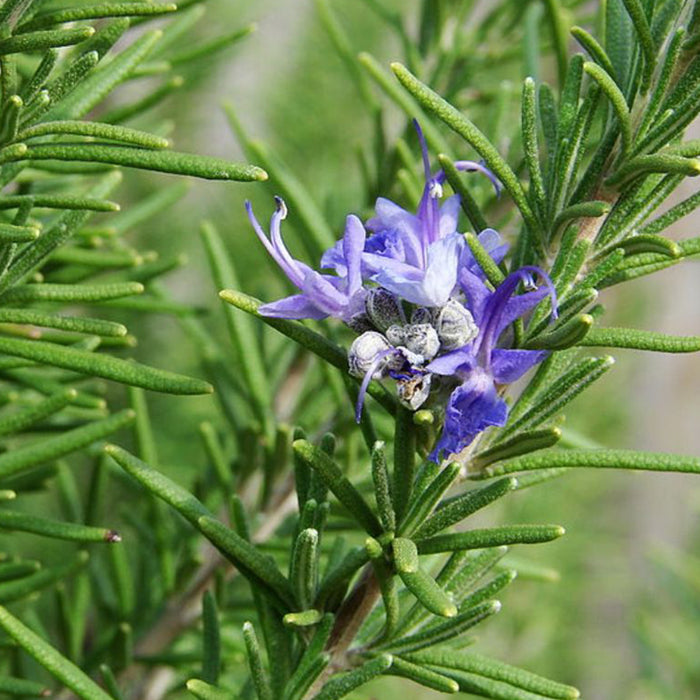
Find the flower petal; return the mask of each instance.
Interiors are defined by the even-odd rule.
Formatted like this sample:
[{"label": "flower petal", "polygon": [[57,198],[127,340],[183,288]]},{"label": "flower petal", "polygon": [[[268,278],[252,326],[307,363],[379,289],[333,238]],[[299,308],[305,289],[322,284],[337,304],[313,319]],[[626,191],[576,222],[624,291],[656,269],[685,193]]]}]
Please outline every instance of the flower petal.
[{"label": "flower petal", "polygon": [[288,297],[269,303],[261,305],[258,309],[259,313],[264,316],[276,318],[295,319],[306,319],[308,318],[318,320],[325,318],[329,315],[327,312],[317,307],[311,299],[304,294],[299,294]]},{"label": "flower petal", "polygon": [[441,453],[456,454],[469,445],[479,433],[491,426],[503,426],[507,419],[507,404],[497,393],[491,377],[484,370],[476,369],[469,376],[466,381],[452,392],[446,410],[443,432],[439,441],[429,459],[437,462]]},{"label": "flower petal", "polygon": [[349,215],[346,219],[346,223],[343,240],[343,254],[346,262],[347,270],[347,282],[346,291],[350,296],[362,286],[361,269],[361,265],[362,253],[364,249],[366,240],[366,232],[359,218],[354,215]]},{"label": "flower petal", "polygon": [[494,349],[491,354],[491,370],[494,377],[495,381],[502,384],[514,382],[532,367],[545,359],[550,353],[545,350]]},{"label": "flower petal", "polygon": [[431,373],[446,376],[451,376],[456,374],[459,369],[466,371],[474,368],[476,364],[476,359],[469,349],[461,348],[452,352],[443,355],[435,359],[426,366],[426,370]]}]

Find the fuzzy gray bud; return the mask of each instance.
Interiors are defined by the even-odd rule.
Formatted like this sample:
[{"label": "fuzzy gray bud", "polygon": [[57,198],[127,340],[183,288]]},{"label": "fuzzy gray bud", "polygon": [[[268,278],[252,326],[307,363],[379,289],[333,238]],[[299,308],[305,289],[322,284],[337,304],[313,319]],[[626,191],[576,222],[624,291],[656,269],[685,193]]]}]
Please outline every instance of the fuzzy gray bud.
[{"label": "fuzzy gray bud", "polygon": [[475,338],[478,333],[478,328],[471,313],[458,301],[451,299],[439,311],[436,322],[436,330],[443,350],[452,350],[463,346]]},{"label": "fuzzy gray bud", "polygon": [[405,316],[399,300],[395,295],[383,288],[377,287],[369,290],[365,300],[365,306],[367,314],[376,328],[383,332],[393,325],[405,323]]},{"label": "fuzzy gray bud", "polygon": [[356,377],[363,377],[368,372],[380,353],[385,352],[392,349],[391,345],[383,335],[375,331],[367,331],[355,339],[350,348],[348,356],[349,373]]},{"label": "fuzzy gray bud", "polygon": [[386,335],[389,341],[395,346],[402,346],[411,352],[422,357],[424,362],[432,360],[440,349],[440,342],[436,330],[430,324],[410,324],[403,326],[392,326],[386,330]]},{"label": "fuzzy gray bud", "polygon": [[413,311],[411,315],[411,324],[417,325],[424,324],[428,324],[433,325],[434,319],[432,310],[426,307],[416,307]]}]

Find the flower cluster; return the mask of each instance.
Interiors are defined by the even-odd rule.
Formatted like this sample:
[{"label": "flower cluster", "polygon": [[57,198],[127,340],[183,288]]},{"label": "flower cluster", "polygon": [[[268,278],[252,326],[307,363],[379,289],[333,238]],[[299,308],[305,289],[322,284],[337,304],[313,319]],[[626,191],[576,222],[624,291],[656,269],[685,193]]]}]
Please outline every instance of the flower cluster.
[{"label": "flower cluster", "polygon": [[[402,403],[415,411],[430,400],[445,409],[444,429],[430,457],[437,462],[441,456],[462,452],[486,427],[505,425],[508,407],[499,392],[500,386],[515,381],[546,356],[546,352],[503,347],[504,333],[512,323],[526,314],[549,293],[554,315],[557,301],[549,277],[538,268],[528,266],[511,273],[494,290],[458,229],[459,195],[453,195],[439,205],[445,173],[432,174],[424,138],[416,125],[422,148],[426,182],[417,213],[411,213],[385,198],[376,200],[376,214],[364,224],[354,214],[347,217],[343,238],[322,256],[320,267],[332,273],[323,274],[292,258],[283,241],[279,227],[287,212],[283,201],[277,197],[268,238],[247,203],[248,216],[260,240],[300,293],[259,307],[262,315],[290,319],[337,317],[359,333],[349,351],[349,372],[362,380],[356,412],[359,421],[366,389],[372,379],[392,378]],[[487,228],[478,235],[479,242],[497,264],[502,261],[508,249],[496,231]],[[482,164],[460,160],[455,164],[461,170],[482,172],[491,179],[498,192],[498,182]]]}]

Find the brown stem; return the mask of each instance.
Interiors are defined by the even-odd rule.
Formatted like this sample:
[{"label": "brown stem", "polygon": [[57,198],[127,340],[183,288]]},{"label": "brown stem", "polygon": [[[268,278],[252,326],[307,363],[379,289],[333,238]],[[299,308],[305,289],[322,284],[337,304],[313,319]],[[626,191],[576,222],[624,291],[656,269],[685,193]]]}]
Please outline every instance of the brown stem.
[{"label": "brown stem", "polygon": [[338,611],[330,637],[325,650],[331,654],[331,660],[323,674],[316,680],[304,697],[307,700],[314,697],[331,675],[348,667],[347,652],[356,636],[362,624],[374,607],[380,596],[380,588],[372,566],[368,564],[364,569],[357,583]]}]

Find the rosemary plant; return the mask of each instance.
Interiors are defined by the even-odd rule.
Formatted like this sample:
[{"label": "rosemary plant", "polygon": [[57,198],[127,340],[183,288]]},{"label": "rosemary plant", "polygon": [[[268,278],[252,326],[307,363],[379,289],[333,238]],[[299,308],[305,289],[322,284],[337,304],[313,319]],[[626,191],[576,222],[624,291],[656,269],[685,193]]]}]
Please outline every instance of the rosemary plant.
[{"label": "rosemary plant", "polygon": [[[398,676],[437,692],[513,700],[580,697],[576,688],[469,649],[473,629],[500,611],[499,595],[533,565],[507,557],[508,547],[549,542],[565,534],[559,525],[526,523],[483,527],[483,511],[504,514],[515,491],[547,485],[578,467],[700,473],[700,458],[604,446],[562,427],[562,411],[614,365],[603,347],[679,353],[700,351],[700,339],[608,325],[602,303],[611,287],[673,266],[700,254],[700,237],[671,240],[665,230],[697,208],[698,194],[662,209],[685,178],[700,173],[700,144],[682,136],[700,110],[700,3],[674,0],[606,0],[591,18],[588,4],[573,0],[483,3],[422,0],[416,22],[379,0],[362,3],[395,37],[404,57],[389,66],[356,48],[332,0],[316,0],[317,17],[346,68],[347,90],[355,89],[372,127],[359,156],[365,193],[352,213],[332,217],[273,149],[250,137],[232,105],[226,114],[247,158],[266,169],[173,152],[162,135],[126,127],[178,85],[169,69],[242,37],[241,31],[178,55],[178,42],[202,13],[186,1],[162,30],[141,33],[119,51],[111,48],[130,26],[176,10],[174,6],[139,2],[70,5],[6,0],[1,9],[3,211],[16,212],[0,224],[2,248],[0,366],[4,389],[0,428],[9,446],[0,456],[0,496],[54,492],[62,504],[60,520],[2,506],[0,528],[82,543],[67,561],[53,564],[16,554],[0,564],[0,616],[6,660],[0,667],[0,690],[34,696],[57,686],[59,697],[302,700],[376,696],[379,676]],[[220,329],[170,298],[159,278],[179,263],[132,250],[122,235],[171,205],[182,189],[165,189],[94,226],[89,213],[116,209],[106,198],[118,182],[115,165],[217,179],[269,180],[270,193],[227,226],[231,236],[257,239],[296,289],[281,299],[257,281],[264,303],[240,290],[256,284],[210,221],[200,229],[213,282],[224,303]],[[195,345],[206,382],[128,361],[111,353],[132,344],[125,327],[113,321],[52,313],[56,301],[173,313]],[[203,466],[188,484],[160,464],[158,437],[143,390],[191,394],[208,392],[213,385],[218,411],[199,426]],[[97,122],[83,119],[117,85],[140,77],[159,81],[146,98],[106,111]],[[108,415],[101,378],[128,384],[130,408]],[[141,505],[125,512],[121,537],[110,523],[114,499]],[[288,223],[300,230],[304,253],[297,260],[284,243]],[[649,688],[679,690],[649,663],[644,679]],[[642,616],[638,634],[647,658],[658,652]],[[133,447],[102,442],[130,424]],[[77,458],[88,483],[83,489],[72,469]],[[272,212],[269,229],[256,218],[265,207]],[[692,562],[681,572],[692,589]],[[689,687],[697,677],[685,659]]]}]

